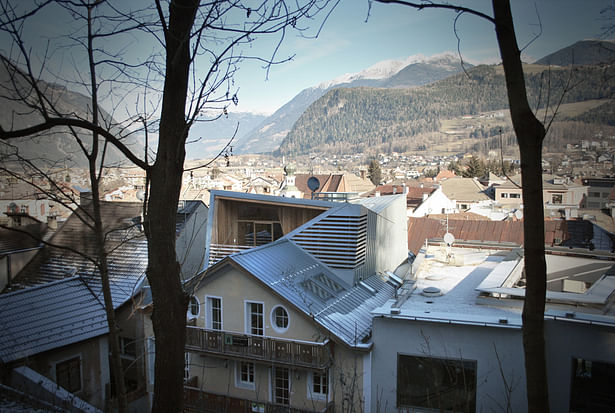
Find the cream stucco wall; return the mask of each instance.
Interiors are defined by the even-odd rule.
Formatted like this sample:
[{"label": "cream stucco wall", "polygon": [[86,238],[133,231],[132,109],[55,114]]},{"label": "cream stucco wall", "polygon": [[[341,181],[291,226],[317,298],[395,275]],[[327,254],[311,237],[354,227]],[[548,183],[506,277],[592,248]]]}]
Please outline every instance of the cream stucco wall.
[{"label": "cream stucco wall", "polygon": [[[246,302],[263,302],[264,326],[264,335],[270,337],[283,338],[296,340],[322,342],[326,337],[326,332],[321,329],[306,315],[297,310],[285,300],[275,295],[259,281],[231,266],[223,268],[223,276],[214,277],[193,293],[199,302],[200,310],[196,323],[197,327],[211,328],[206,322],[206,316],[209,311],[206,296],[222,297],[222,329],[229,332],[244,333],[249,332],[249,325],[246,327]],[[284,306],[289,316],[288,330],[281,332],[273,327],[271,318],[272,310],[279,305]]]},{"label": "cream stucco wall", "polygon": [[[210,328],[206,322],[207,306],[206,296],[222,297],[222,330],[240,333],[246,332],[245,306],[246,301],[262,302],[264,307],[265,336],[293,340],[323,342],[329,333],[312,320],[251,276],[229,265],[221,269],[222,273],[203,283],[194,293],[200,304],[200,311],[196,321],[198,327]],[[311,373],[308,369],[290,368],[290,405],[295,408],[318,411],[325,408],[328,401],[335,401],[337,411],[348,411],[350,405],[354,406],[354,411],[365,411],[364,406],[365,357],[370,353],[351,349],[340,343],[333,342],[333,362],[328,371],[329,390],[326,399],[311,394]],[[238,379],[239,360],[202,355],[195,352],[190,354],[190,377],[197,377],[197,387],[206,392],[266,403],[273,403],[274,366],[270,363],[254,360],[255,366],[254,386],[250,387],[241,384]],[[289,326],[287,331],[281,333],[272,327],[271,312],[278,305],[282,305],[289,313]]]}]

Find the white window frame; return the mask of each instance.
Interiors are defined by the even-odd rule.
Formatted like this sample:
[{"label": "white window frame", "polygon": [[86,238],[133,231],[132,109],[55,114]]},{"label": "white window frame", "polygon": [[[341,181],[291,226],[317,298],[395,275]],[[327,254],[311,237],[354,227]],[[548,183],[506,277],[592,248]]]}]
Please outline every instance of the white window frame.
[{"label": "white window frame", "polygon": [[[192,295],[190,298],[188,305],[187,314],[188,318],[191,319],[198,318],[200,314],[200,309],[201,305],[196,295]],[[197,306],[197,313],[195,314],[192,313],[192,302],[193,298],[196,302]]]},{"label": "white window frame", "polygon": [[[234,363],[235,377],[235,387],[243,389],[255,390],[256,369],[256,365],[252,362],[237,361]],[[252,382],[242,380],[242,366],[245,365],[251,365],[252,373]]]},{"label": "white window frame", "polygon": [[307,395],[309,399],[315,400],[326,401],[330,400],[330,392],[331,390],[329,373],[328,370],[323,374],[318,374],[326,377],[327,385],[327,393],[320,393],[314,392],[314,386],[313,388],[314,380],[314,372],[308,372],[307,387]]},{"label": "white window frame", "polygon": [[190,377],[190,373],[191,353],[186,351],[184,353],[184,373],[183,382],[186,383],[189,381]]},{"label": "white window frame", "polygon": [[[273,307],[270,313],[270,323],[275,332],[282,333],[283,333],[287,331],[290,326],[290,314],[287,308],[286,308],[282,305],[278,304]],[[286,313],[287,322],[287,326],[285,327],[279,327],[277,324],[276,320],[275,311],[279,308],[283,309]]]},{"label": "white window frame", "polygon": [[151,336],[152,337],[147,337],[147,357],[148,371],[149,381],[150,385],[154,385],[155,377],[155,337]]},{"label": "white window frame", "polygon": [[224,330],[223,315],[223,298],[219,296],[205,295],[205,305],[206,313],[205,328],[212,330],[218,330],[213,327],[213,314],[212,310],[211,299],[219,299],[220,303],[220,330]]},{"label": "white window frame", "polygon": [[[264,302],[260,301],[248,300],[244,300],[244,319],[245,333],[252,335],[265,336],[265,306]],[[252,333],[251,314],[252,316],[250,304],[258,304],[262,305],[262,314],[261,312],[263,328],[262,334],[256,334]]]}]

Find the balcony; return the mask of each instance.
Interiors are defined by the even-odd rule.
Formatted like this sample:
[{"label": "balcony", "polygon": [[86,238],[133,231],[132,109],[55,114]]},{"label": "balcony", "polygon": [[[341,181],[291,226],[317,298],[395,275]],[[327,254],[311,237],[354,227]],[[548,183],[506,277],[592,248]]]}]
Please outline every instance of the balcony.
[{"label": "balcony", "polygon": [[227,256],[237,252],[244,251],[255,247],[248,245],[224,244],[215,244],[210,244],[209,259],[209,265],[213,265],[213,264]]},{"label": "balcony", "polygon": [[328,340],[323,343],[297,341],[206,329],[188,326],[186,337],[186,350],[205,353],[216,356],[237,358],[252,361],[266,361],[289,367],[297,367],[321,370],[326,368],[331,364],[332,343]]},{"label": "balcony", "polygon": [[255,412],[262,413],[334,413],[334,406],[333,402],[329,402],[326,407],[320,410],[297,408],[290,406],[276,404],[268,402],[234,398],[229,396],[206,392],[194,387],[184,386],[184,413],[217,413],[222,412],[245,413],[251,413]]}]

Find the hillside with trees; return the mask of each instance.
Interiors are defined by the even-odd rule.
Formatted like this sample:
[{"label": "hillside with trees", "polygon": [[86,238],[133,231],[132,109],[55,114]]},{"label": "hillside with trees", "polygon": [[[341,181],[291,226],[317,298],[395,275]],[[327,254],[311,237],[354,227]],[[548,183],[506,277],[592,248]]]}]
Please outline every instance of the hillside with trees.
[{"label": "hillside with trees", "polygon": [[[376,147],[385,150],[420,150],[433,143],[433,134],[438,134],[444,120],[459,117],[477,116],[486,112],[507,111],[508,103],[502,66],[481,65],[462,73],[425,86],[409,89],[350,88],[331,90],[310,106],[297,121],[279,148],[280,154],[302,154],[327,151],[342,152],[360,152]],[[607,115],[601,115],[601,110],[613,108],[608,102],[615,94],[615,83],[612,66],[576,66],[572,69],[561,67],[534,65],[525,65],[526,81],[531,107],[546,109],[549,118],[559,103],[566,105],[592,100],[605,100],[603,105],[594,105],[594,110],[566,119],[583,122],[589,116],[593,122],[608,124],[612,118]],[[499,128],[483,130],[470,129],[462,134],[473,139],[476,144],[485,146],[486,140],[499,143]],[[514,141],[511,129],[504,126],[503,131],[507,142]]]}]

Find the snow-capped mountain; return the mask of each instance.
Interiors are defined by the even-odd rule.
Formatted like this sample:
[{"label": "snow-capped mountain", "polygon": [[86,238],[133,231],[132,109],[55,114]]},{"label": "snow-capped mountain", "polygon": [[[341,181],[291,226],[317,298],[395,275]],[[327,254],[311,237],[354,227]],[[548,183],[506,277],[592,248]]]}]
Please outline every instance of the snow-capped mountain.
[{"label": "snow-capped mountain", "polygon": [[431,65],[453,68],[459,59],[451,53],[438,54],[431,57],[427,57],[421,54],[413,55],[401,60],[392,60],[392,59],[381,61],[361,71],[354,73],[348,73],[340,76],[328,81],[321,83],[317,87],[323,89],[328,89],[334,86],[350,83],[362,80],[381,80],[389,78],[395,75],[403,69],[411,65],[421,63],[427,63]]},{"label": "snow-capped mountain", "polygon": [[255,128],[236,141],[235,147],[238,153],[270,152],[276,149],[289,132],[295,122],[308,107],[332,88],[343,87],[372,87],[401,88],[418,86],[430,83],[462,71],[458,56],[451,53],[445,53],[429,57],[421,55],[414,55],[402,60],[387,60],[379,62],[359,72],[346,74],[303,90],[290,101],[264,120]]}]

